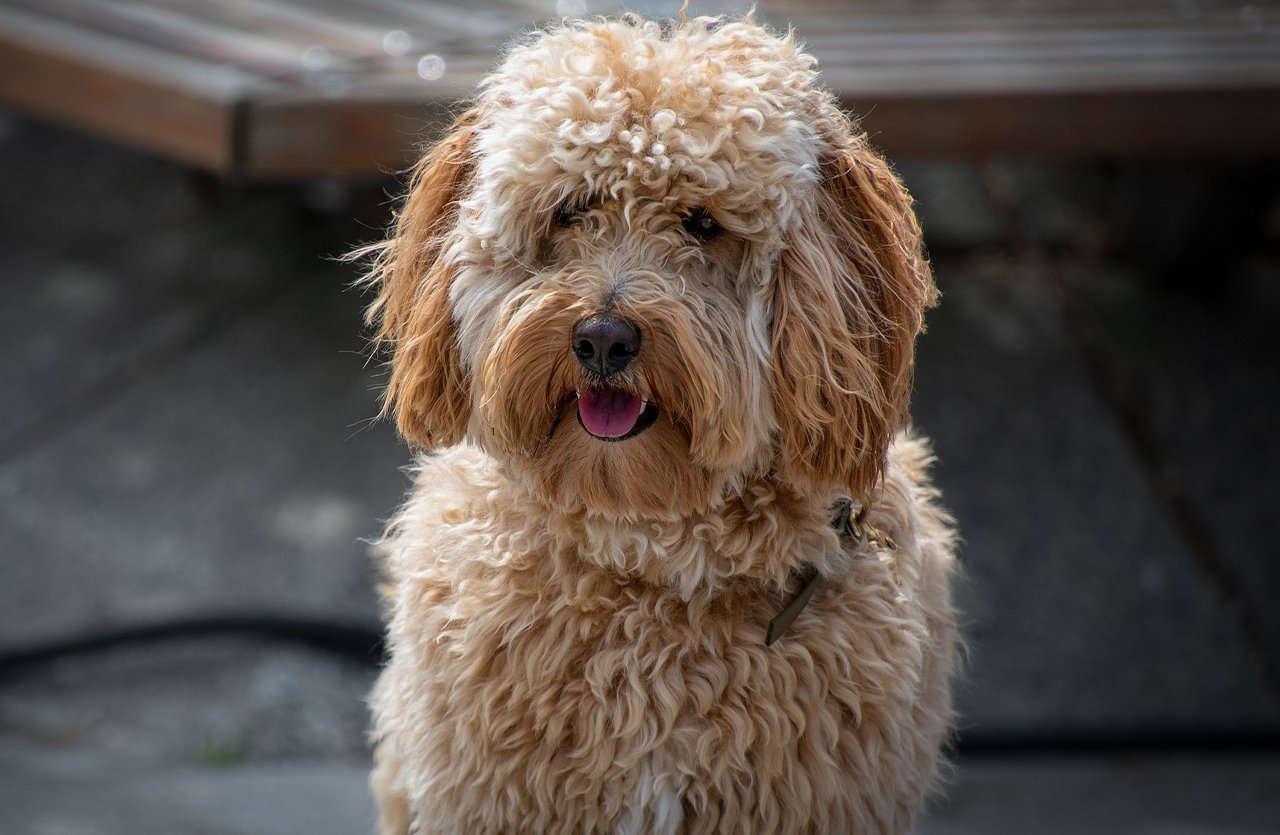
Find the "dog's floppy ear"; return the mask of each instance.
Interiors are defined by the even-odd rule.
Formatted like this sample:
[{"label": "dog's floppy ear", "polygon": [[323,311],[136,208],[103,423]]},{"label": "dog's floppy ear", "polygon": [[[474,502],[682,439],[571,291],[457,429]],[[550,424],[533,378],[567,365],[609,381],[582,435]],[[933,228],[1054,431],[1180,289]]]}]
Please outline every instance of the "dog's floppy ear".
[{"label": "dog's floppy ear", "polygon": [[909,195],[885,162],[868,147],[865,134],[857,134],[841,119],[840,139],[831,141],[820,162],[821,183],[812,201],[790,234],[779,261],[773,298],[772,370],[780,436],[782,474],[798,484],[820,483],[839,486],[857,496],[866,496],[882,474],[887,447],[895,430],[905,422],[912,383],[914,339],[922,328],[924,308],[936,302],[936,291]]},{"label": "dog's floppy ear", "polygon": [[385,394],[383,414],[393,414],[400,432],[410,443],[430,448],[460,443],[469,417],[468,378],[459,358],[456,328],[449,299],[455,269],[442,256],[457,222],[458,204],[470,183],[474,166],[472,150],[477,113],[472,109],[457,119],[446,136],[415,165],[407,201],[396,217],[393,236],[373,249],[376,255],[369,277],[378,294],[366,316],[373,328],[375,343],[391,353],[391,373]]}]

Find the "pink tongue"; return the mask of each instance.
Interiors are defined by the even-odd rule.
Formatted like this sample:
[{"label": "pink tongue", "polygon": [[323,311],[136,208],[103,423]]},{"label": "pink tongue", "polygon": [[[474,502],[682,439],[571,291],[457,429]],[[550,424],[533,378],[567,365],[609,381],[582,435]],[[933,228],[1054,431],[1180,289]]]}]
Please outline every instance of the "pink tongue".
[{"label": "pink tongue", "polygon": [[609,388],[586,388],[580,392],[578,402],[579,416],[586,430],[597,437],[614,438],[625,435],[633,429],[643,409],[644,403],[640,398],[617,389]]}]

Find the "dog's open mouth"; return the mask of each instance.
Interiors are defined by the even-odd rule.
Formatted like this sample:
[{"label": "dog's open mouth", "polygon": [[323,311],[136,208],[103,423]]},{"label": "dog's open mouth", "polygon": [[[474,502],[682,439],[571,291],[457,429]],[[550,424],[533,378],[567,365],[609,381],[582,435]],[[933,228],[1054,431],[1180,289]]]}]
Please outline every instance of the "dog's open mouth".
[{"label": "dog's open mouth", "polygon": [[658,409],[640,397],[624,390],[608,386],[594,386],[581,389],[578,393],[578,418],[580,423],[589,434],[603,441],[620,441],[636,436],[653,424],[658,415]]}]

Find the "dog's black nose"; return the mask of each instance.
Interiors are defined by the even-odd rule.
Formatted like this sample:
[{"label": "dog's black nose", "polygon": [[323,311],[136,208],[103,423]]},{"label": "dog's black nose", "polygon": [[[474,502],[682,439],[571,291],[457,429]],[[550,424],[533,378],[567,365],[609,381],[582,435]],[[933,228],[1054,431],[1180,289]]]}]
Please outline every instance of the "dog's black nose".
[{"label": "dog's black nose", "polygon": [[573,350],[580,363],[590,371],[603,378],[624,369],[639,352],[640,334],[633,324],[612,316],[596,316],[578,322],[572,331]]}]

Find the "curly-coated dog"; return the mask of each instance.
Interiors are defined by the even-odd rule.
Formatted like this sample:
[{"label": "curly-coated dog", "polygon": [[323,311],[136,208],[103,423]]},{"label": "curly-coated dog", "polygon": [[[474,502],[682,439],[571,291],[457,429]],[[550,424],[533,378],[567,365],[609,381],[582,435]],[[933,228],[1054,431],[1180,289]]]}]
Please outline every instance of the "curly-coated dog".
[{"label": "curly-coated dog", "polygon": [[957,643],[949,591],[955,536],[927,478],[929,450],[906,432],[915,339],[936,293],[909,198],[900,182],[819,82],[815,63],[794,40],[747,21],[700,19],[671,25],[633,18],[565,23],[523,39],[486,80],[471,107],[418,165],[390,240],[371,248],[375,339],[391,356],[386,408],[420,456],[414,490],[378,545],[388,580],[390,658],[373,695],[377,764],[372,778],[383,833],[885,833],[905,831],[936,774],[952,715],[949,694]]}]

